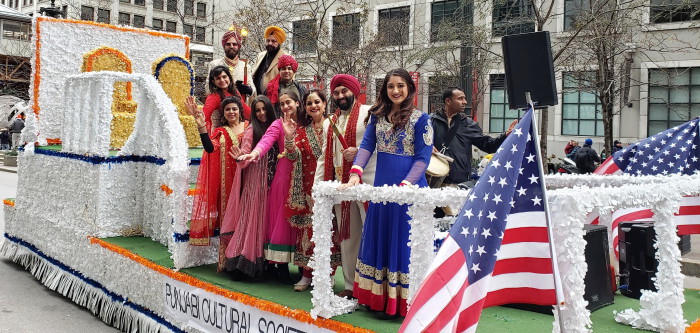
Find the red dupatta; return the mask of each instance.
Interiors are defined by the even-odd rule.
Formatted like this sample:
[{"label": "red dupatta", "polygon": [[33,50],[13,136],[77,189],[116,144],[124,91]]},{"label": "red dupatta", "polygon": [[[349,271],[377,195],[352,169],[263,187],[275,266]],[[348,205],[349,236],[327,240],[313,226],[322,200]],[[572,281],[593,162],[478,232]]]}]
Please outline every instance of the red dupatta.
[{"label": "red dupatta", "polygon": [[300,228],[311,224],[312,208],[313,200],[311,196],[317,162],[323,151],[322,135],[317,136],[312,123],[302,128],[297,128],[297,134],[295,138],[295,149],[293,153],[286,155],[293,162],[293,166],[289,194],[285,208],[285,215],[292,226]]},{"label": "red dupatta", "polygon": [[215,230],[220,228],[221,219],[225,212],[229,194],[232,188],[240,189],[240,178],[235,182],[237,165],[229,153],[233,145],[239,146],[239,138],[233,134],[228,125],[213,130],[211,139],[215,150],[211,153],[204,152],[200,165],[195,191],[190,227],[190,244],[206,246],[210,244],[210,237],[215,236]]},{"label": "red dupatta", "polygon": [[[324,181],[338,180],[346,184],[349,180],[349,172],[352,166],[353,162],[342,159],[342,168],[336,170],[333,159],[334,155],[334,132],[329,128],[326,140],[327,143],[324,158]],[[359,116],[360,102],[355,102],[348,118],[344,133],[344,138],[349,147],[356,147],[356,132]],[[342,241],[350,238],[350,213],[351,201],[343,201],[341,204],[341,216],[339,219],[339,239]],[[340,109],[336,109],[333,115],[335,124],[341,113]]]}]

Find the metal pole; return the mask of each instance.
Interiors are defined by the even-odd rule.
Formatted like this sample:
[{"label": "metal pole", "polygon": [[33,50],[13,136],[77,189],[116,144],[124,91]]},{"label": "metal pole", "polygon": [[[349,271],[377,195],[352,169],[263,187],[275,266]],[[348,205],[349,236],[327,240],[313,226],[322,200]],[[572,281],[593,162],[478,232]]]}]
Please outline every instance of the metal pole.
[{"label": "metal pole", "polygon": [[[549,206],[546,193],[546,186],[544,176],[544,172],[542,163],[538,163],[539,176],[542,182],[540,182],[543,198],[543,204],[550,245],[550,254],[552,263],[552,267],[555,278],[555,292],[557,300],[557,304],[555,307],[557,311],[559,319],[559,332],[565,332],[563,326],[560,306],[564,304],[563,291],[559,272],[557,264],[556,255],[553,245],[553,236],[551,218]],[[533,102],[532,103],[530,92],[526,92],[526,100],[528,104],[533,110],[532,123],[533,133],[533,137],[536,154],[542,159],[543,157],[541,153],[539,142],[538,125],[537,119]]]}]

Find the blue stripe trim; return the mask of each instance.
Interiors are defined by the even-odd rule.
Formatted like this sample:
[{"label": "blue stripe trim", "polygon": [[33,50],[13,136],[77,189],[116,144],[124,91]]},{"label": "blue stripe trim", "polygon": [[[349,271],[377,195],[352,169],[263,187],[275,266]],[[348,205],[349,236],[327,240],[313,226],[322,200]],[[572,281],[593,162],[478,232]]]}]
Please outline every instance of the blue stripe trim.
[{"label": "blue stripe trim", "polygon": [[195,79],[193,74],[193,70],[190,63],[185,59],[179,56],[169,56],[164,59],[159,63],[157,65],[154,74],[155,78],[158,79],[160,75],[160,71],[165,64],[170,61],[178,61],[182,63],[186,66],[189,71],[190,75],[190,95],[194,95],[194,83]]},{"label": "blue stripe trim", "polygon": [[201,158],[192,158],[191,157],[189,165],[190,164],[191,165],[200,165],[201,163]]},{"label": "blue stripe trim", "polygon": [[111,298],[113,302],[117,302],[129,307],[147,316],[162,325],[175,332],[185,332],[176,326],[170,323],[152,311],[147,309],[142,306],[132,302],[127,299],[112,292],[107,289],[98,282],[86,277],[79,272],[73,269],[59,261],[45,254],[33,245],[19,238],[11,236],[6,233],[4,235],[7,239],[23,246],[27,248],[42,258],[75,276],[84,282],[100,290]]},{"label": "blue stripe trim", "polygon": [[35,154],[40,154],[57,157],[68,158],[95,164],[116,164],[128,162],[144,162],[159,165],[165,165],[166,160],[162,158],[154,156],[141,156],[137,155],[104,157],[100,156],[88,156],[72,153],[56,151],[37,147],[35,150]]},{"label": "blue stripe trim", "polygon": [[[187,233],[174,233],[173,237],[176,242],[188,242],[190,238],[189,233],[189,231],[185,232]],[[220,229],[215,229],[214,232],[214,236],[211,237],[218,237],[220,234]]]}]

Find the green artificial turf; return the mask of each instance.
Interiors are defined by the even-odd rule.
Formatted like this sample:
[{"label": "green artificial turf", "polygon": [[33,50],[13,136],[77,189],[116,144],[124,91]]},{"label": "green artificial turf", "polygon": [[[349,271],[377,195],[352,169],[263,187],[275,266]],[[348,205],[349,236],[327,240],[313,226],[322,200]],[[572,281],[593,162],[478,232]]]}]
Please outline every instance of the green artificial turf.
[{"label": "green artificial turf", "polygon": [[[182,269],[181,272],[226,289],[240,292],[290,307],[309,311],[312,307],[310,291],[294,292],[291,286],[283,285],[273,281],[263,282],[238,282],[230,280],[226,274],[216,274],[216,268],[213,264],[192,268]],[[504,307],[491,307],[483,311],[477,331],[481,333],[494,332],[552,332],[553,316]],[[104,240],[135,253],[162,266],[173,268],[173,262],[165,246],[144,237],[113,237]],[[621,311],[629,308],[639,310],[639,301],[616,294],[614,304],[593,312],[591,317],[594,333],[641,332],[630,327],[618,324],[614,321],[613,310]],[[370,313],[362,309],[352,313],[334,317],[332,319],[379,332],[395,332],[400,328],[401,320],[383,321],[377,319]],[[700,315],[700,295],[697,290],[685,290],[684,316],[688,323],[695,321]],[[343,282],[342,273],[340,268],[335,276],[336,283],[335,292],[341,291]],[[291,271],[298,272],[295,266]]]}]

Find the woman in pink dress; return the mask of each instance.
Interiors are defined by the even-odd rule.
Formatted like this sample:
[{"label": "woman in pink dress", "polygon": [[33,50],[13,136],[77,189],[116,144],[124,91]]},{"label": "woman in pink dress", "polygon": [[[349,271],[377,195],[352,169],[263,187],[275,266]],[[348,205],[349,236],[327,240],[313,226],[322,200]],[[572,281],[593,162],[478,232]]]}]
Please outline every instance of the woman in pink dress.
[{"label": "woman in pink dress", "polygon": [[[268,191],[273,178],[278,152],[277,147],[273,146],[264,157],[260,159],[257,163],[239,162],[238,171],[241,175],[242,190],[239,207],[244,207],[248,209],[240,209],[236,212],[226,211],[225,220],[232,219],[233,229],[233,234],[226,249],[226,258],[225,270],[231,273],[233,280],[241,280],[250,278],[257,279],[262,277],[265,269],[265,259],[264,255],[266,216],[259,212],[265,212],[267,208]],[[261,95],[253,100],[250,105],[253,112],[250,125],[244,133],[241,145],[241,152],[246,154],[251,152],[252,147],[256,146],[276,118],[273,106],[267,96]],[[232,193],[231,200],[236,200]],[[227,207],[235,207],[234,204]]]},{"label": "woman in pink dress", "polygon": [[286,155],[294,153],[294,138],[296,130],[297,116],[297,110],[301,107],[298,96],[293,92],[284,92],[278,97],[283,114],[283,119],[276,120],[267,130],[265,134],[251,152],[251,153],[239,156],[239,161],[256,161],[267,153],[272,146],[276,143],[282,153],[278,155],[278,160],[274,178],[271,185],[267,205],[266,219],[267,223],[266,230],[265,257],[268,262],[276,266],[275,277],[283,283],[294,284],[289,274],[288,263],[292,261],[297,237],[296,230],[292,228],[285,215],[285,207],[289,194],[292,169],[292,162]]}]

